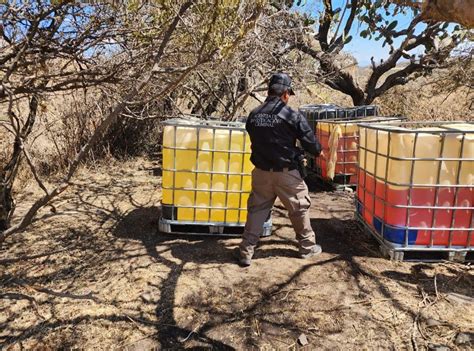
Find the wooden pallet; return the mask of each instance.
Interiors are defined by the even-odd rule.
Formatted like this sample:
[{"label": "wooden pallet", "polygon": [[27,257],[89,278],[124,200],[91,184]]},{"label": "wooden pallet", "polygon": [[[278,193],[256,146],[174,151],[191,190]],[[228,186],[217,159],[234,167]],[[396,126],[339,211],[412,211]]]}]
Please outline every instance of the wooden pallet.
[{"label": "wooden pallet", "polygon": [[[237,237],[242,235],[244,230],[244,225],[233,225],[229,226],[216,224],[185,223],[181,223],[177,221],[172,221],[160,218],[159,225],[159,231],[163,233],[175,234],[209,236],[224,236]],[[267,222],[264,228],[263,237],[271,235],[272,229],[271,222]]]}]

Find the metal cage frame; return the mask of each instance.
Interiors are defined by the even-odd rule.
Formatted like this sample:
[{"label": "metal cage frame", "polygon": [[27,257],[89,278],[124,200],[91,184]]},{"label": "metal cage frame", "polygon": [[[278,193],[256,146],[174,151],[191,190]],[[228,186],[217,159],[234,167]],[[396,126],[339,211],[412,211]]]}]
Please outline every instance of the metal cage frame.
[{"label": "metal cage frame", "polygon": [[[171,232],[166,230],[170,225],[197,225],[208,226],[211,228],[217,228],[216,232],[219,232],[221,227],[243,227],[245,222],[240,221],[242,211],[247,211],[247,207],[242,207],[243,194],[250,194],[251,191],[220,189],[200,189],[196,186],[198,178],[198,174],[210,174],[210,185],[215,175],[225,175],[227,187],[231,176],[236,176],[240,177],[240,183],[242,187],[245,175],[251,177],[251,173],[245,172],[245,159],[244,155],[250,155],[251,151],[246,151],[247,132],[245,129],[245,124],[241,122],[229,122],[214,120],[200,120],[194,119],[190,121],[178,118],[167,120],[161,123],[164,127],[169,126],[174,127],[174,134],[173,147],[162,145],[163,150],[172,150],[173,154],[173,168],[162,168],[163,173],[164,171],[172,173],[173,179],[173,186],[162,186],[162,190],[170,190],[172,193],[172,204],[162,204],[177,209],[182,208],[193,209],[193,220],[178,220],[173,214],[171,218],[164,218],[162,213],[159,226],[164,228],[165,232]],[[178,127],[196,128],[196,148],[178,147],[177,132]],[[177,150],[192,151],[196,152],[196,161],[194,170],[177,170],[176,154]],[[212,199],[213,193],[225,193],[225,198],[224,203],[227,204],[229,194],[239,194],[239,207],[212,206]],[[194,187],[190,188],[176,188],[176,175],[181,172],[194,174]],[[186,206],[182,205],[175,205],[175,191],[186,191],[193,192],[193,205]],[[228,150],[216,149],[216,130],[224,130],[229,131],[229,141]],[[227,153],[227,170],[223,172],[214,171],[214,157],[216,152]],[[213,146],[207,149],[200,148],[200,129],[212,129],[212,140]],[[199,171],[199,153],[201,152],[211,153],[211,171]],[[235,130],[243,133],[243,141],[242,150],[231,150],[232,138],[232,134]],[[242,155],[242,159],[240,167],[240,172],[230,172],[230,159],[232,154],[238,154]],[[196,206],[198,192],[209,193],[209,206]],[[224,211],[224,221],[211,221],[211,210]],[[197,210],[208,210],[208,221],[197,221]],[[237,211],[237,222],[229,222],[227,219],[228,211]],[[271,231],[271,214],[264,226],[264,235]]]},{"label": "metal cage frame", "polygon": [[[335,174],[335,179],[331,182],[335,185],[348,186],[354,187],[358,184],[356,179],[355,183],[350,182],[351,177],[357,175],[359,165],[358,161],[359,145],[359,134],[352,136],[346,136],[344,135],[347,130],[349,124],[358,126],[363,123],[387,123],[400,122],[406,120],[406,117],[378,116],[366,117],[350,119],[332,119],[321,121],[323,123],[327,123],[333,125],[341,125],[342,131],[342,135],[339,139],[339,145],[342,142],[344,149],[336,152],[343,154],[343,162],[336,162],[336,165],[342,165],[345,171],[351,165],[355,167],[355,173],[349,173]],[[317,175],[323,179],[322,174],[321,160],[319,156],[314,159],[314,167],[313,169]],[[355,139],[357,146],[357,150],[352,150],[346,149],[348,139]],[[345,159],[348,152],[357,152],[357,159],[354,161],[349,161]],[[316,126],[315,134],[319,141],[322,141],[322,130]],[[339,179],[342,179],[342,182],[336,181],[336,176],[339,176]],[[323,149],[322,152],[329,151],[329,149]],[[370,118],[370,121],[366,120]],[[330,133],[328,137],[330,138]]]},{"label": "metal cage frame", "polygon": [[[465,130],[451,129],[443,126],[461,124],[474,124],[470,122],[460,121],[444,121],[440,122],[412,122],[392,123],[385,125],[381,124],[361,123],[358,127],[374,130],[376,134],[375,157],[375,166],[379,157],[386,158],[385,173],[384,177],[378,176],[375,168],[374,174],[366,169],[362,169],[359,163],[358,173],[361,169],[364,173],[363,186],[362,179],[358,179],[358,186],[363,188],[365,198],[366,191],[373,199],[373,211],[368,210],[371,217],[380,220],[382,224],[380,234],[371,224],[367,223],[360,211],[361,207],[367,210],[359,197],[359,191],[356,195],[356,216],[361,224],[388,250],[391,256],[402,258],[405,251],[445,251],[461,255],[474,250],[474,246],[469,246],[474,232],[474,216],[472,212],[469,228],[454,228],[456,210],[469,210],[474,213],[474,206],[456,206],[458,198],[459,189],[474,189],[474,184],[459,185],[462,162],[474,162],[474,158],[463,158],[463,154],[467,135],[474,137],[474,130]],[[384,222],[386,208],[392,207],[406,209],[405,227],[396,226],[396,230],[404,229],[404,241],[402,245],[385,239],[385,228],[394,227]],[[438,157],[415,157],[417,142],[420,134],[430,134],[439,135],[442,140]],[[411,157],[396,157],[389,155],[391,139],[395,133],[415,134],[412,155]],[[416,184],[413,180],[416,161],[438,161],[438,171],[436,175],[436,184]],[[388,180],[388,170],[390,161],[406,161],[411,162],[409,183],[399,183]],[[432,206],[412,205],[412,194],[414,188],[435,188],[434,202]],[[413,209],[433,210],[433,214],[430,227],[410,226],[410,211]],[[387,200],[388,185],[408,187],[407,205],[388,204]],[[462,137],[459,157],[443,157],[446,135],[456,134]],[[458,162],[456,178],[456,184],[450,185],[440,184],[442,162]],[[425,230],[430,232],[430,243],[426,245],[409,244],[409,232],[415,230]],[[440,188],[454,188],[454,198],[452,206],[437,206],[439,198],[439,192]],[[436,227],[436,210],[451,210],[451,224],[449,228]],[[375,182],[380,181],[385,185],[384,198],[377,195],[375,188],[372,193],[367,191],[367,176],[372,176]],[[453,233],[457,231],[468,231],[466,246],[452,246]],[[449,231],[448,246],[434,245],[434,232]],[[378,132],[388,132],[387,155],[380,153]],[[366,135],[364,145],[359,145],[359,152],[364,151],[365,158],[364,163],[367,167],[367,156],[369,152],[373,154],[373,150],[368,150]],[[376,201],[383,202],[383,212],[382,219],[376,216]],[[419,127],[438,127],[443,130],[420,130]]]},{"label": "metal cage frame", "polygon": [[[316,133],[317,123],[321,120],[348,120],[358,118],[373,117],[378,115],[378,105],[371,105],[352,107],[345,108],[332,104],[307,104],[299,107],[299,111],[307,120],[314,134]],[[313,156],[307,153],[306,155],[308,160],[307,168],[317,173],[315,161]]]},{"label": "metal cage frame", "polygon": [[317,122],[321,120],[330,120],[353,119],[378,116],[379,110],[378,105],[369,105],[350,107],[342,107],[331,104],[310,104],[306,105],[299,106],[299,112],[307,119],[310,126],[315,133]]}]

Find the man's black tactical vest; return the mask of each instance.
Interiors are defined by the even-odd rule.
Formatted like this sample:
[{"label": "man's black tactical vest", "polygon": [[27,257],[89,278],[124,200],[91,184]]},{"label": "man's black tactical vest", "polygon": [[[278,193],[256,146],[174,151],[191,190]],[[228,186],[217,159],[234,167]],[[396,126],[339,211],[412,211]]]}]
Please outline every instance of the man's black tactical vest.
[{"label": "man's black tactical vest", "polygon": [[260,106],[251,112],[246,123],[246,129],[250,135],[252,146],[252,152],[251,161],[258,168],[264,170],[269,170],[280,171],[284,168],[292,169],[296,169],[298,164],[298,157],[302,152],[296,145],[296,140],[300,141],[302,147],[308,152],[316,156],[320,154],[321,150],[321,145],[317,140],[306,119],[300,114],[289,107],[278,97],[268,97],[266,101]]}]

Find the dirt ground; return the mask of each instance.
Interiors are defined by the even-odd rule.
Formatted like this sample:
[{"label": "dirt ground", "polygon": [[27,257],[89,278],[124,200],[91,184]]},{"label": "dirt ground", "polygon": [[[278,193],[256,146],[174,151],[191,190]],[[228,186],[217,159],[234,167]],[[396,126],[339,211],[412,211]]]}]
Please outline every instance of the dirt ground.
[{"label": "dirt ground", "polygon": [[[312,193],[311,219],[324,253],[309,260],[298,259],[294,235],[285,211],[279,204],[275,207],[273,236],[262,239],[251,268],[242,269],[233,262],[232,251],[239,242],[239,238],[182,237],[157,232],[161,181],[159,168],[150,161],[137,160],[123,164],[81,171],[74,186],[50,208],[41,213],[41,218],[26,232],[8,239],[0,249],[0,346],[7,350],[35,349],[138,350],[164,349],[269,350],[303,349],[308,350],[412,349],[419,350],[432,349],[443,350],[442,345],[454,350],[473,349],[468,341],[474,334],[474,281],[472,268],[468,265],[445,262],[433,264],[391,262],[380,255],[375,241],[359,231],[353,218],[353,199],[351,194],[316,191]],[[23,199],[27,201],[38,195],[25,187]],[[306,336],[309,344],[303,347],[296,342],[301,333]]]}]

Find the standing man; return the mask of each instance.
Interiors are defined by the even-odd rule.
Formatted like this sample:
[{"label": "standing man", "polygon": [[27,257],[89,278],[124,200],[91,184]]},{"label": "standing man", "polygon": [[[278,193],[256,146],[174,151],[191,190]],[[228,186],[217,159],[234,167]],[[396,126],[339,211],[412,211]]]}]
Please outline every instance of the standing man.
[{"label": "standing man", "polygon": [[245,267],[250,265],[253,254],[262,232],[264,223],[269,217],[277,196],[287,210],[298,240],[300,257],[307,258],[320,254],[322,250],[320,246],[315,244],[315,234],[311,226],[308,210],[311,204],[308,189],[298,170],[298,163],[301,156],[301,151],[296,145],[297,139],[306,151],[316,156],[320,155],[321,147],[305,118],[300,114],[287,106],[290,95],[294,95],[291,85],[291,78],[287,75],[282,73],[272,74],[269,84],[267,99],[263,104],[251,112],[246,123],[246,129],[249,133],[252,145],[251,160],[255,167],[252,173],[252,190],[248,202],[248,215],[242,241],[237,252],[239,264]]}]

